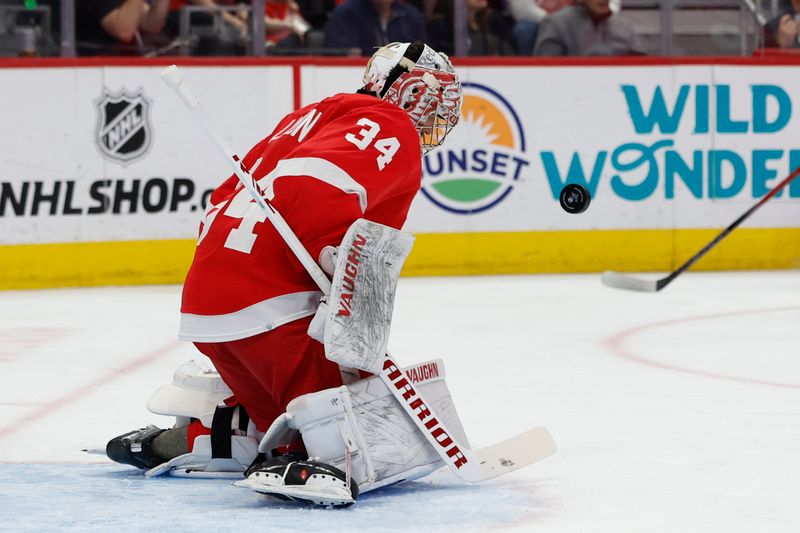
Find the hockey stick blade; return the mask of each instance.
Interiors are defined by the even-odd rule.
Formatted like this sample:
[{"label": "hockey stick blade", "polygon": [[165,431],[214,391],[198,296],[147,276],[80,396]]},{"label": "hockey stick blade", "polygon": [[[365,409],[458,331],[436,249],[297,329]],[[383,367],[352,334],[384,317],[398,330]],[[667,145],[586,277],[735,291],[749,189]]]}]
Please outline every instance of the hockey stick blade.
[{"label": "hockey stick blade", "polygon": [[648,281],[611,271],[604,272],[601,279],[603,284],[610,287],[628,290],[646,292],[655,292],[660,291],[680,275],[691,267],[756,211],[800,175],[800,167],[798,167],[776,185],[764,196],[703,247],[683,264],[665,277],[654,281]]},{"label": "hockey stick blade", "polygon": [[474,451],[481,465],[482,477],[481,481],[488,480],[514,471],[542,460],[556,453],[556,445],[549,431],[543,427],[536,427],[511,438],[491,446]]},{"label": "hockey stick blade", "polygon": [[459,442],[454,432],[449,429],[444,421],[419,393],[400,368],[387,354],[384,364],[384,369],[378,374],[398,402],[426,439],[452,472],[463,481],[471,483],[478,483],[519,469],[552,455],[556,449],[553,439],[545,428],[535,428],[494,445],[480,450],[474,450]]},{"label": "hockey stick blade", "polygon": [[614,271],[607,271],[602,274],[601,281],[606,286],[619,289],[643,292],[658,292],[664,285],[659,286],[660,280],[646,280]]}]

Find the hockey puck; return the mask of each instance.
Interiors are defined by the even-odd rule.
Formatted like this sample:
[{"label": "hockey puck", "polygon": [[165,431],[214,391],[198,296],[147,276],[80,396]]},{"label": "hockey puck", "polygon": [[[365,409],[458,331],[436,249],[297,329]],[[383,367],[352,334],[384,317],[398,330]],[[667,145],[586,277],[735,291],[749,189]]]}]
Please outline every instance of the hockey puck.
[{"label": "hockey puck", "polygon": [[589,192],[583,186],[576,184],[568,184],[561,191],[559,199],[562,209],[568,213],[573,214],[579,214],[583,212],[589,207],[591,199]]}]

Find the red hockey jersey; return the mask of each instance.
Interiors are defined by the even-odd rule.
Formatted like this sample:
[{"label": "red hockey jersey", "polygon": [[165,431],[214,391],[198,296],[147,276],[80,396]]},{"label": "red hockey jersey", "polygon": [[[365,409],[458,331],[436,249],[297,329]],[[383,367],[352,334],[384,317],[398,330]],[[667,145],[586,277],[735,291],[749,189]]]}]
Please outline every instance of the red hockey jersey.
[{"label": "red hockey jersey", "polygon": [[[348,228],[357,218],[364,218],[399,229],[404,223],[411,203],[420,186],[421,172],[421,152],[417,133],[406,113],[397,106],[367,95],[339,94],[293,112],[282,120],[273,132],[249,151],[243,162],[257,180],[260,188],[315,259],[326,245],[338,246]],[[180,335],[181,339],[202,342],[222,342],[252,336],[314,313],[322,293],[234,174],[213,192],[201,225],[196,252],[183,289]]]}]

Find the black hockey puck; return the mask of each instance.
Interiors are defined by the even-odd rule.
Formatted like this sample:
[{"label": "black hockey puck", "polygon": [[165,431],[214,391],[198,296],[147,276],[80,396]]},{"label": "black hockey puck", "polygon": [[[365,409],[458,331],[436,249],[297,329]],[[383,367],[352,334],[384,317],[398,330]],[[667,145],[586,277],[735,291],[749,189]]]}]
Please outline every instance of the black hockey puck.
[{"label": "black hockey puck", "polygon": [[568,213],[573,214],[579,214],[583,212],[589,207],[591,199],[590,195],[586,188],[577,184],[568,184],[561,191],[559,199],[562,209]]}]

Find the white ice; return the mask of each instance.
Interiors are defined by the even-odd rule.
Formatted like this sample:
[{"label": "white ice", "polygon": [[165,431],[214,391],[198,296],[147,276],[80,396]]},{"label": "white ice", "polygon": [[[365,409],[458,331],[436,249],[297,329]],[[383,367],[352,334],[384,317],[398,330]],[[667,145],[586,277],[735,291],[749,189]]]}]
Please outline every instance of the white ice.
[{"label": "white ice", "polygon": [[658,294],[623,292],[601,286],[598,275],[521,276],[454,278],[403,278],[399,285],[390,349],[404,364],[441,356],[446,362],[449,384],[471,442],[479,448],[538,424],[549,428],[560,448],[555,457],[483,485],[463,485],[445,470],[416,482],[364,495],[355,506],[345,510],[305,509],[268,500],[228,482],[143,477],[139,471],[79,451],[147,423],[166,425],[170,420],[145,411],[146,398],[185,360],[198,356],[191,345],[176,341],[180,288],[175,286],[1,292],[0,297],[0,530],[325,531],[389,531],[686,532],[800,532],[800,271],[733,273],[687,273]]}]

